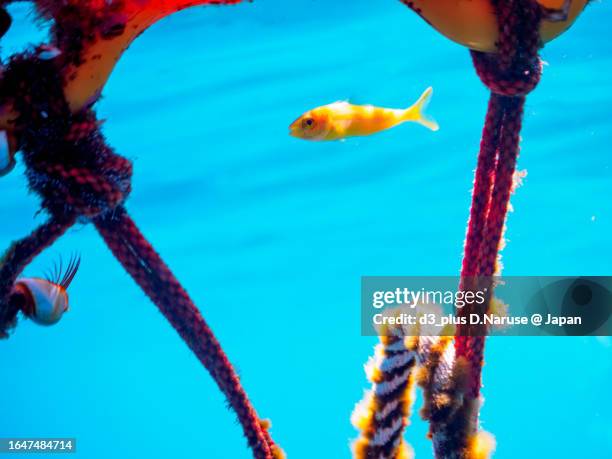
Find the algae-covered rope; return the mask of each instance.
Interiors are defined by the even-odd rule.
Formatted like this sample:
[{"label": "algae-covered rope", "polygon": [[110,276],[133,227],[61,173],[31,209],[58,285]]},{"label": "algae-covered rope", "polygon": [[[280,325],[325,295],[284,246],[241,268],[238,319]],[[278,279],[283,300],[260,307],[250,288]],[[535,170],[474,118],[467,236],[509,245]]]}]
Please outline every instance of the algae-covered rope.
[{"label": "algae-covered rope", "polygon": [[[11,132],[16,140],[16,149],[22,152],[29,189],[41,197],[41,207],[50,216],[49,220],[23,239],[14,243],[0,261],[0,336],[5,338],[15,325],[20,306],[14,286],[17,277],[33,259],[78,221],[85,223],[93,221],[111,250],[134,279],[154,302],[207,369],[236,412],[255,459],[278,459],[284,454],[273,442],[267,429],[270,423],[260,420],[240,382],[239,377],[210,328],[183,288],[128,215],[123,205],[131,190],[132,163],[118,154],[107,144],[100,130],[100,123],[94,112],[86,107],[75,111],[65,84],[71,78],[65,73],[84,59],[80,52],[104,39],[104,32],[96,28],[109,26],[102,21],[83,21],[92,15],[120,20],[122,8],[138,8],[139,2],[82,2],[87,14],[78,15],[79,2],[75,0],[59,4],[41,1],[39,7],[48,6],[50,16],[63,24],[92,27],[88,34],[74,33],[67,37],[56,27],[55,32],[66,39],[63,46],[64,56],[59,58],[45,47],[12,56],[0,75],[0,102],[10,105],[15,115],[10,123]],[[185,1],[161,2],[157,0],[145,3],[148,8],[170,13],[191,3]],[[120,29],[114,28],[115,33],[107,36],[111,42]],[[93,11],[94,7],[103,8],[103,12]]]},{"label": "algae-covered rope", "polygon": [[[539,26],[541,19],[541,8],[531,0],[495,1],[494,6],[499,19],[500,34],[497,53],[493,54],[472,51],[473,62],[481,81],[492,91],[484,127],[477,169],[461,273],[463,288],[477,277],[491,283],[491,277],[497,273],[497,258],[503,232],[519,147],[519,141],[525,97],[538,84],[541,73],[541,62],[537,53],[540,47]],[[466,358],[470,364],[468,396],[474,399],[479,396],[481,383],[481,371],[484,353],[485,329],[466,325],[458,325],[455,342],[457,358]],[[480,306],[473,304],[460,310],[458,314],[468,317],[472,313],[484,314],[488,307],[488,302]],[[489,300],[492,296],[491,287],[487,286]]]},{"label": "algae-covered rope", "polygon": [[184,289],[151,245],[141,233],[127,213],[124,207],[120,206],[113,211],[97,217],[94,221],[96,228],[114,255],[124,268],[147,295],[194,353],[212,376],[236,413],[243,427],[249,444],[256,458],[271,458],[276,448],[267,435],[239,380],[239,378],[210,328]]},{"label": "algae-covered rope", "polygon": [[[482,136],[472,196],[472,201],[461,270],[460,288],[464,290],[487,290],[487,300],[483,305],[469,304],[458,310],[458,314],[465,317],[488,312],[494,289],[494,277],[500,273],[498,261],[519,149],[519,141],[526,95],[535,88],[540,79],[542,66],[538,52],[543,43],[551,38],[551,29],[560,32],[569,26],[587,2],[564,0],[561,11],[552,11],[542,5],[540,0],[479,0],[472,2],[429,2],[422,0],[401,0],[446,35],[470,48],[474,65],[480,79],[491,91]],[[430,423],[430,432],[436,457],[442,459],[470,459],[488,457],[495,444],[490,434],[479,430],[479,421],[481,378],[487,329],[485,325],[470,325],[470,320],[456,327],[454,344],[449,351],[452,355],[453,366],[425,369],[426,377],[423,385],[426,410],[424,416]],[[451,382],[448,388],[435,382],[436,375]],[[467,27],[464,20],[473,22],[474,27]],[[559,21],[553,28],[550,21]]]},{"label": "algae-covered rope", "polygon": [[[99,129],[99,123],[92,111],[71,115],[64,100],[60,86],[51,84],[56,78],[53,65],[32,53],[14,58],[6,69],[0,92],[15,94],[20,110],[20,142],[30,188],[42,198],[42,206],[51,216],[50,221],[11,247],[3,259],[0,268],[2,295],[0,299],[0,330],[4,336],[14,324],[17,311],[11,297],[11,287],[16,277],[32,259],[66,231],[79,218],[85,222],[92,220],[116,257],[158,307],[205,366],[237,414],[255,458],[262,459],[273,459],[281,454],[262,425],[244,390],[234,369],[211,330],[183,288],[131,220],[122,205],[131,189],[131,163],[114,152],[107,144]],[[20,87],[27,88],[28,97],[20,97]]]}]

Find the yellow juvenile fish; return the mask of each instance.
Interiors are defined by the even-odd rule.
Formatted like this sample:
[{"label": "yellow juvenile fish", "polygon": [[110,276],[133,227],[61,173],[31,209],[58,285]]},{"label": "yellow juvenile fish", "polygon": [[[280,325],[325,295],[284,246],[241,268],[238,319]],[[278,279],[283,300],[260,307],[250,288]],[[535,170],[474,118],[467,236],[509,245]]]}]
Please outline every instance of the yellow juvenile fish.
[{"label": "yellow juvenile fish", "polygon": [[316,108],[305,113],[290,125],[289,129],[292,136],[307,140],[326,141],[343,139],[349,137],[370,135],[393,127],[399,124],[409,121],[418,123],[434,131],[439,129],[438,124],[423,113],[433,93],[433,88],[428,87],[414,105],[406,109],[397,109],[381,108],[370,105],[360,106],[351,104],[347,102],[337,102]]}]

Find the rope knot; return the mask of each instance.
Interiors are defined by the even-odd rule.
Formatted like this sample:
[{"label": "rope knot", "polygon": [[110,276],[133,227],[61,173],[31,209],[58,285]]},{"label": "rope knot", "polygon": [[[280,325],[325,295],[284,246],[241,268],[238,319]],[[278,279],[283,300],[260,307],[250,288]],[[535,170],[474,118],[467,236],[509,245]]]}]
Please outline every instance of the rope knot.
[{"label": "rope knot", "polygon": [[[34,182],[40,180],[40,186],[37,190],[43,197],[42,205],[54,214],[72,212],[87,218],[93,218],[112,210],[124,202],[131,189],[130,181],[132,172],[131,164],[128,160],[117,155],[109,157],[103,167],[96,169],[91,169],[87,167],[71,167],[56,163],[40,162],[33,170]],[[32,187],[36,189],[35,183],[31,180]]]},{"label": "rope knot", "polygon": [[37,132],[37,136],[45,138],[44,142],[30,142],[24,152],[27,168],[26,172],[31,188],[43,198],[42,206],[53,214],[74,213],[90,219],[112,210],[123,203],[131,190],[132,165],[130,161],[118,155],[107,145],[99,128],[101,123],[90,110],[73,116],[60,126],[50,127]]},{"label": "rope knot", "polygon": [[475,69],[482,82],[494,93],[498,95],[512,97],[521,96],[525,96],[529,93],[536,87],[540,80],[542,68],[542,63],[538,56],[526,56],[516,60],[512,66],[506,70],[503,69],[503,62],[498,55],[472,51],[471,53]]},{"label": "rope knot", "polygon": [[70,214],[92,218],[110,211],[124,202],[131,189],[132,166],[128,160],[116,154],[106,142],[100,130],[100,122],[92,110],[85,110],[75,114],[71,112],[64,96],[62,76],[54,55],[48,56],[38,50],[13,56],[0,79],[0,99],[12,100],[15,109],[19,115],[15,122],[14,130],[18,139],[18,147],[23,153],[30,188],[42,197],[42,206],[55,216]]},{"label": "rope knot", "polygon": [[540,81],[542,66],[538,53],[541,44],[539,30],[542,14],[541,6],[533,0],[494,0],[499,28],[499,36],[497,44],[497,53],[487,53],[471,51],[473,62],[477,73],[483,83],[495,94],[510,97],[525,96],[535,88]]}]

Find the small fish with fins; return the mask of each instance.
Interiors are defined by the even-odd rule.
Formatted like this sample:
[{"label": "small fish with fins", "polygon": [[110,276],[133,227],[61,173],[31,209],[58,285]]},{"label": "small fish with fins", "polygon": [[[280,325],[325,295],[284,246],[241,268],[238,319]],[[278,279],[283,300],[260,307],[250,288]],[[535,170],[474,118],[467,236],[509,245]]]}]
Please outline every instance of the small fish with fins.
[{"label": "small fish with fins", "polygon": [[405,122],[416,122],[436,132],[439,128],[438,124],[424,113],[434,89],[428,87],[413,105],[405,109],[398,109],[382,108],[369,105],[354,105],[347,102],[337,102],[310,110],[303,114],[289,126],[290,135],[302,139],[316,141],[324,141],[339,140],[350,137],[371,135],[391,128]]}]

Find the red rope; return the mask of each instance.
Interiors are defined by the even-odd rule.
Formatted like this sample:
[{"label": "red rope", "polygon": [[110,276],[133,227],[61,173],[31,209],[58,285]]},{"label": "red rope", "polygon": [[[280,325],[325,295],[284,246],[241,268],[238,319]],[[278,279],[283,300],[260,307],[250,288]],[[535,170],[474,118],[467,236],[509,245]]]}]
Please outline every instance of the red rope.
[{"label": "red rope", "polygon": [[48,179],[54,182],[53,188],[49,190],[49,196],[53,196],[54,201],[60,202],[67,206],[78,210],[79,214],[86,217],[93,217],[115,207],[123,201],[131,189],[131,184],[129,180],[132,174],[132,164],[127,160],[117,155],[108,156],[105,166],[105,174],[112,174],[125,178],[120,181],[111,180],[92,171],[87,168],[79,167],[66,167],[66,165],[41,162],[37,163],[36,167],[44,172]]},{"label": "red rope", "polygon": [[492,192],[491,203],[487,218],[480,261],[479,276],[494,276],[496,261],[511,192],[513,184],[513,177],[519,150],[519,135],[521,128],[524,103],[524,97],[506,100],[508,105],[504,121],[504,128],[502,132],[497,165],[495,172],[495,183]]},{"label": "red rope", "polygon": [[271,448],[273,444],[262,427],[255,411],[252,407],[235,371],[210,328],[186,292],[160,257],[134,224],[124,208],[120,206],[112,212],[96,218],[94,224],[112,252],[128,273],[156,305],[210,373],[236,412],[256,458],[272,458]]},{"label": "red rope", "polygon": [[71,114],[67,107],[58,70],[51,61],[38,58],[34,52],[12,57],[0,80],[0,96],[11,97],[20,116],[17,121],[19,140],[30,188],[42,198],[42,206],[51,216],[51,220],[22,241],[14,245],[0,263],[0,336],[14,325],[19,308],[18,295],[12,295],[11,290],[16,277],[35,256],[48,246],[79,218],[83,221],[92,221],[119,261],[157,306],[205,366],[236,412],[256,459],[270,459],[280,456],[280,452],[261,423],[245,392],[235,371],[214,335],[185,291],[127,214],[123,204],[131,189],[132,166],[129,161],[116,154],[104,139],[93,111]]},{"label": "red rope", "polygon": [[479,257],[481,252],[482,240],[481,236],[484,230],[486,219],[491,197],[490,192],[494,180],[495,160],[498,144],[500,129],[500,124],[504,114],[499,108],[498,96],[492,95],[490,99],[482,136],[472,196],[472,202],[465,246],[465,254],[462,265],[462,276],[477,276],[480,263]]},{"label": "red rope", "polygon": [[[466,289],[488,287],[489,299],[492,295],[491,277],[496,274],[498,254],[503,233],[519,148],[519,141],[525,97],[538,84],[541,73],[541,63],[537,54],[540,46],[539,29],[541,8],[533,0],[499,0],[494,2],[500,28],[500,34],[497,54],[488,54],[472,51],[473,62],[480,78],[491,92],[475,177],[473,195],[461,273],[461,288]],[[467,397],[478,398],[480,392],[486,328],[461,324],[457,329],[455,344],[457,357],[465,357],[470,365]],[[487,303],[480,306],[473,304],[462,309],[459,314],[465,316],[474,313],[482,314],[489,308]]]}]

